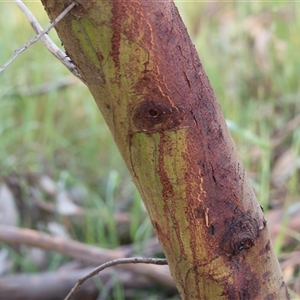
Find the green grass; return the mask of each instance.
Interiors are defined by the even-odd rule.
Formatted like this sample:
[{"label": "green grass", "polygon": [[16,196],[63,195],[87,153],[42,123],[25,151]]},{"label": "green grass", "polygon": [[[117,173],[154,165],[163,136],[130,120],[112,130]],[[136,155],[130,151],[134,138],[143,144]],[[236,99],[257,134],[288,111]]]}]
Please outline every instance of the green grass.
[{"label": "green grass", "polygon": [[[49,174],[55,181],[63,183],[66,188],[81,185],[88,191],[84,204],[85,209],[97,211],[99,215],[87,214],[82,224],[69,231],[72,237],[90,244],[96,244],[105,247],[116,247],[119,243],[116,225],[112,216],[117,207],[131,213],[130,236],[133,241],[146,240],[152,233],[150,223],[141,204],[139,195],[133,188],[127,171],[104,121],[86,87],[79,81],[63,89],[54,89],[46,94],[28,94],[46,83],[54,84],[71,75],[39,42],[18,57],[0,76],[0,160],[1,174],[33,172]],[[271,176],[274,163],[281,152],[290,147],[295,155],[299,157],[300,145],[299,129],[289,136],[277,148],[271,147],[274,134],[300,112],[300,54],[300,3],[287,1],[275,2],[203,2],[175,1],[187,26],[221,106],[260,203],[267,209],[270,205],[272,187]],[[0,65],[4,64],[16,49],[35,35],[25,18],[14,3],[0,2]],[[286,182],[286,210],[292,204],[299,191],[299,173],[296,169]],[[29,7],[45,27],[49,22],[40,2],[27,2]],[[48,268],[52,270],[61,262],[61,257],[53,255]],[[276,244],[276,253],[281,254],[282,235]],[[255,48],[255,43],[264,42],[264,36],[270,40],[261,48]],[[119,286],[114,292],[117,299],[122,299],[122,290]],[[56,43],[61,44],[53,30],[50,35]],[[33,270],[29,266],[22,266],[23,270]],[[16,253],[15,258],[20,265],[20,258]]]}]

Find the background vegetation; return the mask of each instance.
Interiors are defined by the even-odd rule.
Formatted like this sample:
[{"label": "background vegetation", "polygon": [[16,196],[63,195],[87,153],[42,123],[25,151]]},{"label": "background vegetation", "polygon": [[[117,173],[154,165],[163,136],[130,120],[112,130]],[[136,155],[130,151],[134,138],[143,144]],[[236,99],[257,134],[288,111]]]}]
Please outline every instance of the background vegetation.
[{"label": "background vegetation", "polygon": [[[57,212],[50,219],[61,227],[68,236],[86,243],[109,247],[134,241],[147,240],[153,233],[139,196],[130,180],[128,173],[97,107],[85,86],[71,75],[39,42],[26,51],[6,70],[0,74],[0,172],[2,184],[19,186],[22,196],[21,205],[14,192],[17,209],[16,225],[45,230],[45,217],[26,212],[24,208],[35,199],[54,204]],[[269,223],[273,229],[282,222],[279,233],[272,236],[294,299],[300,295],[299,263],[300,251],[299,243],[300,213],[299,203],[300,129],[300,3],[288,1],[272,2],[175,1],[179,9],[202,61],[223,111],[258,198],[267,213]],[[29,23],[13,2],[0,2],[0,65],[4,64],[16,49],[33,37],[34,33]],[[21,253],[10,251],[15,271],[34,272],[39,268],[34,261],[24,260]],[[25,2],[45,28],[49,22],[40,2]],[[43,269],[53,270],[68,259],[57,254],[51,254]],[[67,222],[64,216],[83,211],[80,222]],[[126,225],[112,215],[120,216],[124,213],[129,216]],[[48,187],[54,186],[59,197],[54,201]],[[58,45],[59,41],[54,31],[49,34]],[[47,188],[41,188],[41,180],[48,180]]]}]

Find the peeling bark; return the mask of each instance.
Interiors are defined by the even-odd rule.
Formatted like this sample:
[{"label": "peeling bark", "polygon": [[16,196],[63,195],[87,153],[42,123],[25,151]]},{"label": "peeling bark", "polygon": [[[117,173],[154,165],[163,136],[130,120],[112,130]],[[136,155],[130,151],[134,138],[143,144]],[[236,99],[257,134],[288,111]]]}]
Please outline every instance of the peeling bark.
[{"label": "peeling bark", "polygon": [[[122,156],[142,197],[157,235],[167,257],[172,275],[183,299],[289,299],[281,271],[269,238],[266,221],[247,178],[242,163],[226,125],[222,113],[195,49],[172,1],[124,0],[101,0],[95,1],[85,1],[85,5],[78,5],[56,28],[68,54],[78,69],[99,107],[112,133]],[[41,0],[52,21],[70,1]]]}]

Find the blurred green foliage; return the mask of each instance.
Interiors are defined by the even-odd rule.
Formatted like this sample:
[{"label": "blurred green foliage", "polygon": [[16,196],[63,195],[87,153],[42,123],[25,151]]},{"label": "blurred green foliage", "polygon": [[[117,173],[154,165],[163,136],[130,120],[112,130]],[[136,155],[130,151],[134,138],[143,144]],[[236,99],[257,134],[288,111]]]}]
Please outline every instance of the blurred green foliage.
[{"label": "blurred green foliage", "polygon": [[[116,246],[115,224],[110,216],[117,207],[123,210],[127,208],[121,197],[131,199],[132,222],[130,230],[133,240],[138,240],[149,236],[150,223],[145,219],[142,223],[135,216],[145,216],[144,211],[139,202],[139,197],[132,187],[128,173],[97,107],[87,89],[81,82],[72,79],[72,75],[38,42],[23,53],[0,75],[0,166],[1,174],[32,172],[46,173],[58,181],[67,174],[69,184],[83,184],[89,191],[85,205],[100,210],[102,221],[107,222],[108,240],[104,236],[103,224],[96,217],[88,218],[83,228],[77,230],[74,236],[89,243],[98,243],[110,246]],[[297,128],[284,138],[279,145],[274,146],[276,135],[288,122],[300,113],[300,34],[300,3],[295,1],[252,2],[242,1],[180,1],[176,2],[213,87],[259,200],[264,206],[269,207],[272,168],[276,159],[286,148],[291,148],[295,154],[299,156],[300,136]],[[35,35],[27,19],[13,2],[0,2],[0,65],[4,64],[18,47],[22,45]],[[25,2],[44,27],[50,24],[40,2]],[[296,169],[287,182],[287,195],[293,196],[299,194],[298,173]],[[49,36],[60,46],[60,40],[52,30]],[[63,88],[54,88],[67,79],[71,83]],[[49,92],[45,93],[40,92],[43,87],[49,88]]]}]

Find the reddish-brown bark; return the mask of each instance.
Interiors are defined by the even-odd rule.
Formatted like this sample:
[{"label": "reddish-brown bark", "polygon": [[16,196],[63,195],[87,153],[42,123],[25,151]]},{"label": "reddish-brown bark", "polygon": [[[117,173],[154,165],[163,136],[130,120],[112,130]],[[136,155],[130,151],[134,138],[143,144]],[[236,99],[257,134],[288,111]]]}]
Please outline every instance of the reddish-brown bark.
[{"label": "reddish-brown bark", "polygon": [[[171,272],[183,299],[289,299],[278,263],[270,242],[265,219],[246,176],[245,171],[209,82],[176,8],[171,0],[159,1],[137,0],[101,0],[89,2],[89,7],[79,6],[57,26],[58,33],[69,55],[78,69],[95,99],[111,131],[145,203],[154,228],[167,257]],[[71,1],[42,0],[52,20]]]}]

